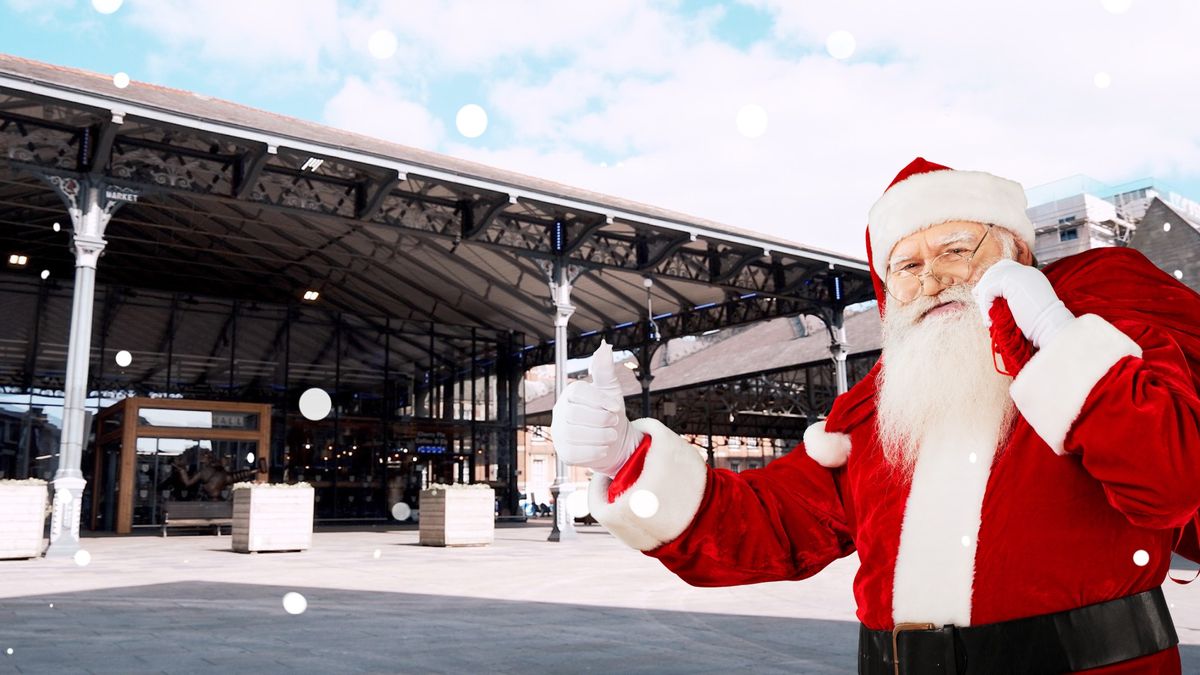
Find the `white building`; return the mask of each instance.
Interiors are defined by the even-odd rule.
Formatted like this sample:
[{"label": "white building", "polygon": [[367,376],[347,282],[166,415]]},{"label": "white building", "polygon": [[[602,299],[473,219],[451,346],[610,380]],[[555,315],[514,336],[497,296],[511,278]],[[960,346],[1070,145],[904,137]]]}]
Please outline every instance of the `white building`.
[{"label": "white building", "polygon": [[1028,214],[1036,229],[1035,252],[1039,264],[1044,265],[1064,257],[1092,248],[1130,244],[1134,232],[1155,196],[1186,216],[1200,220],[1200,204],[1150,177],[1117,185],[1109,185],[1080,174],[1026,190],[1030,206]]}]

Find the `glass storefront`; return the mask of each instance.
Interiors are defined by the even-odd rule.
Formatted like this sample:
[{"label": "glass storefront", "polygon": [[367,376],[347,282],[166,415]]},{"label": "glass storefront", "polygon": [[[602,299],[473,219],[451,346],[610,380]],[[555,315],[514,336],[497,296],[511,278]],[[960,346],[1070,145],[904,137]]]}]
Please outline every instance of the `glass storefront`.
[{"label": "glass storefront", "polygon": [[55,470],[62,422],[61,400],[50,399],[58,405],[48,405],[45,397],[32,397],[26,394],[0,393],[0,479],[52,478]]},{"label": "glass storefront", "polygon": [[[155,435],[138,438],[132,479],[134,527],[159,524],[164,500],[220,499],[228,495],[228,476],[256,469],[247,459],[260,453],[251,441],[218,440],[171,429],[256,429],[265,424],[271,431],[264,454],[269,481],[307,481],[315,486],[317,520],[386,520],[399,500],[418,510],[417,493],[430,483],[487,482],[497,489],[503,513],[516,510],[515,478],[516,430],[522,418],[520,391],[522,336],[508,332],[347,315],[321,307],[214,299],[183,293],[111,288],[98,284],[89,381],[88,422],[103,409],[131,396],[177,400],[238,401],[270,405],[267,417],[148,406],[139,411],[141,426],[155,428]],[[24,319],[11,338],[0,339],[0,477],[53,477],[57,459],[71,292],[69,284],[58,286],[0,274],[0,307]],[[82,469],[88,481],[83,524],[106,530],[116,525],[120,489],[120,440],[96,443],[102,432],[93,424],[88,433]],[[312,387],[326,391],[333,402],[328,416],[314,422],[300,415],[299,396]],[[121,350],[129,353],[128,366],[115,359]]]}]

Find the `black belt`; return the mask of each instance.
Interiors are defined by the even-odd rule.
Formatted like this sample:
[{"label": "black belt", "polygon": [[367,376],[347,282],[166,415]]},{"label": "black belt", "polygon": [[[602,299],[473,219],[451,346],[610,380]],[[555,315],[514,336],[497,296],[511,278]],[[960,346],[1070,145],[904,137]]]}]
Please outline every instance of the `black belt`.
[{"label": "black belt", "polygon": [[[860,628],[859,675],[932,674],[963,674],[972,675],[1022,673],[1058,673],[1088,669],[1148,655],[1178,645],[1178,639],[1161,587],[1130,596],[1062,612],[975,626],[934,628],[932,624],[899,624],[895,631]],[[899,665],[894,661],[893,648],[899,655]]]}]

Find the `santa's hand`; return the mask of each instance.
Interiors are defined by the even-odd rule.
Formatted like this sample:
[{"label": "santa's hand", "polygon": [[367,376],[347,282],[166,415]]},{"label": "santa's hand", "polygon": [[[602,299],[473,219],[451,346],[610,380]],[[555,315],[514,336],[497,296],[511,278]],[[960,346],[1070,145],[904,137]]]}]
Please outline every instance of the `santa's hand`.
[{"label": "santa's hand", "polygon": [[989,314],[993,300],[1003,297],[1007,302],[1016,324],[1035,347],[1040,348],[1049,343],[1058,332],[1075,318],[1058,297],[1046,276],[1035,267],[1021,264],[1013,260],[1005,259],[997,262],[984,273],[974,288],[973,293],[982,314],[985,325],[990,325]]},{"label": "santa's hand", "polygon": [[591,382],[575,381],[566,387],[553,407],[551,431],[553,444],[558,455],[568,464],[587,467],[610,477],[614,476],[636,448],[639,435],[631,427],[625,412],[625,403],[613,364],[611,345],[604,341],[593,355],[590,368]]}]

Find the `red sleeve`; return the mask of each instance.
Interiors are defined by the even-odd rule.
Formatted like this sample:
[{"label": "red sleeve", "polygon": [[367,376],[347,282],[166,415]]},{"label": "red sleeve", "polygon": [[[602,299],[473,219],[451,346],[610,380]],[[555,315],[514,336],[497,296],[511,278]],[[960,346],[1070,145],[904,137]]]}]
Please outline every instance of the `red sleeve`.
[{"label": "red sleeve", "polygon": [[1056,452],[1078,456],[1087,472],[1102,483],[1109,502],[1137,526],[1160,529],[1179,527],[1190,521],[1200,507],[1200,401],[1192,385],[1188,364],[1181,350],[1166,332],[1136,322],[1118,321],[1114,325],[1094,315],[1084,315],[1036,355],[1014,381],[1012,395],[1023,415]]},{"label": "red sleeve", "polygon": [[1080,454],[1087,472],[1102,482],[1110,503],[1125,514],[1134,524],[1155,528],[1177,527],[1186,524],[1200,508],[1200,401],[1192,387],[1188,366],[1181,351],[1165,333],[1142,326],[1118,326],[1142,347],[1143,358],[1129,357],[1119,362],[1091,392],[1066,439],[1066,451]]},{"label": "red sleeve", "polygon": [[648,552],[688,583],[699,586],[721,586],[807,578],[817,573],[830,563],[854,551],[852,529],[842,500],[842,469],[826,470],[806,455],[802,445],[766,467],[737,473],[722,469],[709,470],[708,486],[699,510],[689,527],[676,539]]},{"label": "red sleeve", "polygon": [[825,469],[805,453],[803,444],[764,468],[738,473],[707,468],[702,452],[654,419],[633,421],[634,428],[646,434],[635,453],[613,480],[597,475],[589,488],[589,505],[595,518],[625,543],[658,559],[688,583],[707,586],[732,585],[808,577],[854,550],[852,531],[853,516],[844,488],[844,469]]}]

